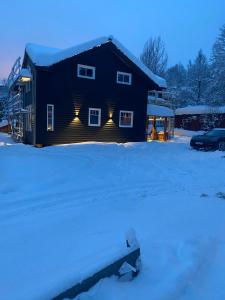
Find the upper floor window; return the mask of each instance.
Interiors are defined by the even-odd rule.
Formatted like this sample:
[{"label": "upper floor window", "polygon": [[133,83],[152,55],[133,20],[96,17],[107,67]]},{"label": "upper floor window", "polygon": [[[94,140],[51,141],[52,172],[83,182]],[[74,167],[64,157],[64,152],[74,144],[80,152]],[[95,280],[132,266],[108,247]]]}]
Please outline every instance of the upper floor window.
[{"label": "upper floor window", "polygon": [[54,131],[54,105],[50,104],[47,104],[47,131]]},{"label": "upper floor window", "polygon": [[122,84],[131,85],[132,79],[132,74],[130,73],[128,73],[117,71],[117,83]]},{"label": "upper floor window", "polygon": [[122,110],[120,111],[119,122],[119,127],[125,127],[129,128],[133,127],[133,111],[126,111]]},{"label": "upper floor window", "polygon": [[95,126],[99,127],[101,124],[101,109],[97,108],[89,108],[89,115],[88,122],[88,126]]},{"label": "upper floor window", "polygon": [[83,78],[91,79],[95,79],[95,67],[79,64],[77,66],[77,76]]}]

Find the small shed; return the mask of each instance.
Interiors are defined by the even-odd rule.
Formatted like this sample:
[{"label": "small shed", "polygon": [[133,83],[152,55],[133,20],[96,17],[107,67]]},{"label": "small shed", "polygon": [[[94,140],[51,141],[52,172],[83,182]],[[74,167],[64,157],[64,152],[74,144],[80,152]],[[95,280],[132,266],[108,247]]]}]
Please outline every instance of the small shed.
[{"label": "small shed", "polygon": [[197,131],[202,130],[209,130],[213,128],[224,128],[225,126],[225,106],[215,106],[201,105],[198,105],[194,106],[187,106],[183,108],[179,108],[175,110],[175,127],[177,128],[181,128],[187,130]]},{"label": "small shed", "polygon": [[2,120],[0,123],[0,132],[8,133],[10,129],[9,125],[7,120]]},{"label": "small shed", "polygon": [[174,111],[168,107],[161,105],[152,104],[148,104],[147,111],[147,139],[148,141],[152,140],[156,140],[165,141],[169,139],[173,136],[174,130]]}]

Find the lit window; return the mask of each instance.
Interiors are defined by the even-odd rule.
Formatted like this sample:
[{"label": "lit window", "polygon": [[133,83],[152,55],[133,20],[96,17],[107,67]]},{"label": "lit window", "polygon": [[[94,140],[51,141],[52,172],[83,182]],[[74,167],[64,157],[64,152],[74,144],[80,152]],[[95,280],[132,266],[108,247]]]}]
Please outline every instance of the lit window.
[{"label": "lit window", "polygon": [[130,73],[128,73],[117,71],[117,83],[129,85],[131,85],[132,78],[132,74]]},{"label": "lit window", "polygon": [[101,124],[101,109],[95,108],[89,108],[89,114],[88,125],[91,126],[100,126]]},{"label": "lit window", "polygon": [[54,105],[50,104],[47,104],[47,131],[54,131]]},{"label": "lit window", "polygon": [[95,79],[95,67],[84,65],[78,64],[77,67],[77,76],[83,78],[91,79]]},{"label": "lit window", "polygon": [[127,111],[121,110],[120,113],[119,123],[119,127],[125,127],[129,128],[133,127],[133,111]]}]

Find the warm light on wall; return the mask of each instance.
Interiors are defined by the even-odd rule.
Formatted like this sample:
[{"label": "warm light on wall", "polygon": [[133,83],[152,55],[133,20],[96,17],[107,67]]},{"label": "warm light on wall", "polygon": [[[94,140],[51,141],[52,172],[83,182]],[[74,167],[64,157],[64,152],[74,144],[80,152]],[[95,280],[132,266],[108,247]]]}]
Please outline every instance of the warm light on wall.
[{"label": "warm light on wall", "polygon": [[111,110],[109,113],[109,119],[112,119],[113,114]]},{"label": "warm light on wall", "polygon": [[75,107],[74,113],[75,115],[75,119],[79,117],[80,107]]},{"label": "warm light on wall", "polygon": [[19,80],[21,82],[27,82],[31,81],[31,78],[29,77],[20,77]]}]

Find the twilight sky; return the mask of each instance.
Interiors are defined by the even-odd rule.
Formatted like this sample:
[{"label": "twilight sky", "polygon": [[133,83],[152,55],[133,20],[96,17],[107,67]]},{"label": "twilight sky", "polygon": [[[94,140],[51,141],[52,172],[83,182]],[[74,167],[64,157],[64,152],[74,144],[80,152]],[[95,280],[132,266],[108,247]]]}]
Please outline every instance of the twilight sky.
[{"label": "twilight sky", "polygon": [[193,59],[200,48],[209,56],[212,45],[219,32],[219,28],[225,23],[225,0],[103,0],[0,0],[0,79],[7,77],[16,58],[23,55],[25,44],[31,42],[59,48],[66,48],[102,36],[111,34],[132,52],[139,57],[145,42],[148,38],[160,35],[165,42],[169,58],[169,66],[178,62],[186,64],[189,59]]}]

